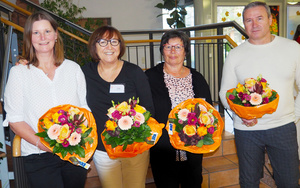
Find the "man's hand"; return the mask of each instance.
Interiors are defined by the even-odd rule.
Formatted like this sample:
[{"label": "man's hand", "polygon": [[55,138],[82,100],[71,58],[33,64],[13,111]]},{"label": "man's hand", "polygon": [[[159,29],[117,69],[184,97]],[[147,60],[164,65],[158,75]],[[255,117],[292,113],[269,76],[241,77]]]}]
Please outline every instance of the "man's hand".
[{"label": "man's hand", "polygon": [[247,120],[249,119],[243,119],[242,117],[243,124],[247,126],[247,127],[251,127],[257,124],[258,120],[257,122],[257,119],[253,119]]}]

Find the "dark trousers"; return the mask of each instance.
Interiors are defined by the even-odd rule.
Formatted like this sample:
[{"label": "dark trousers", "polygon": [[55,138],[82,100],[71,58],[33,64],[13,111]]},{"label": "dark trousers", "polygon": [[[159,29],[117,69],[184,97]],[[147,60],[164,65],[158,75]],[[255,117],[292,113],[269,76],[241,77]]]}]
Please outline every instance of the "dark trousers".
[{"label": "dark trousers", "polygon": [[49,153],[43,153],[41,154],[35,154],[24,157],[24,165],[26,173],[32,188],[42,188],[40,187],[47,188],[83,188],[85,183],[87,174],[87,170],[82,167],[76,166],[67,161],[63,161],[56,155]]},{"label": "dark trousers", "polygon": [[263,169],[265,152],[266,150],[270,160],[274,175],[275,182],[278,188],[298,188],[299,172],[299,160],[296,127],[294,123],[290,123],[283,126],[267,130],[255,131],[243,131],[235,129],[235,139],[239,161],[240,184],[241,188],[258,188],[260,180],[263,176]]},{"label": "dark trousers", "polygon": [[187,161],[175,161],[176,156],[174,151],[171,153],[175,155],[169,155],[171,154],[163,151],[163,150],[152,152],[150,149],[150,161],[153,175],[155,183],[157,188],[179,188],[179,185],[181,185],[181,188],[201,188],[202,180],[202,164],[203,154],[195,154],[187,152]]}]

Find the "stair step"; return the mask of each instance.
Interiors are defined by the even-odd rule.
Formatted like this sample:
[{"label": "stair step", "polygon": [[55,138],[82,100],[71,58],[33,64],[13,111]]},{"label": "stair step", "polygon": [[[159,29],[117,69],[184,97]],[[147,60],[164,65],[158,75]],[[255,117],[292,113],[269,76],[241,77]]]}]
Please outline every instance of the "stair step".
[{"label": "stair step", "polygon": [[202,187],[223,187],[227,186],[238,185],[238,162],[236,154],[232,154],[230,155],[223,156],[204,158],[203,161],[203,182]]},{"label": "stair step", "polygon": [[222,141],[220,147],[215,151],[211,153],[204,154],[204,158],[217,157],[218,157],[226,155],[236,154],[236,148],[234,139],[234,135],[233,134],[226,131],[224,131],[222,135]]}]

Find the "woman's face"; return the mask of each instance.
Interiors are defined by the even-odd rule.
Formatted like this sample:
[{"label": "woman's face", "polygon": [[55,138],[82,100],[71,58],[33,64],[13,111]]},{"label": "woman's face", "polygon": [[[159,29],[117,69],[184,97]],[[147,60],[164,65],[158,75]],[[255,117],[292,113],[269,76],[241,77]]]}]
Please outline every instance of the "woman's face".
[{"label": "woman's face", "polygon": [[[119,40],[119,38],[115,35],[110,39],[106,37],[105,38],[105,34],[101,43],[106,40],[107,41],[107,45],[105,46],[100,46],[99,42],[96,43],[96,48],[98,57],[99,57],[101,62],[110,63],[114,63],[118,61],[118,57],[120,53],[120,42],[118,45],[114,45],[114,42],[111,40]],[[112,44],[113,42],[113,46]]]},{"label": "woman's face", "polygon": [[53,52],[54,45],[57,38],[57,33],[53,28],[48,20],[39,20],[41,21],[36,21],[33,23],[32,30],[32,44],[37,54],[42,53],[46,53]]},{"label": "woman's face", "polygon": [[163,55],[165,62],[166,63],[170,65],[175,65],[182,64],[182,66],[186,55],[184,47],[183,42],[180,38],[172,38],[164,45],[163,54]]}]

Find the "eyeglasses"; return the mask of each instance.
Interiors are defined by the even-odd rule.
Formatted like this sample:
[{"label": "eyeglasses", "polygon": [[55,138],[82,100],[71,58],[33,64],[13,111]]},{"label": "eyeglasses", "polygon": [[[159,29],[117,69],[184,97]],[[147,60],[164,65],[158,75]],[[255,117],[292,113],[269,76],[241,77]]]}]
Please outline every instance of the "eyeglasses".
[{"label": "eyeglasses", "polygon": [[184,47],[185,46],[177,45],[172,46],[174,45],[166,45],[165,43],[164,48],[165,50],[170,51],[171,51],[174,46],[175,51],[176,50],[177,51],[181,51]]},{"label": "eyeglasses", "polygon": [[108,44],[109,41],[111,45],[114,46],[118,46],[120,42],[120,40],[114,39],[107,40],[105,39],[100,39],[100,40],[96,42],[102,47],[106,47]]}]

